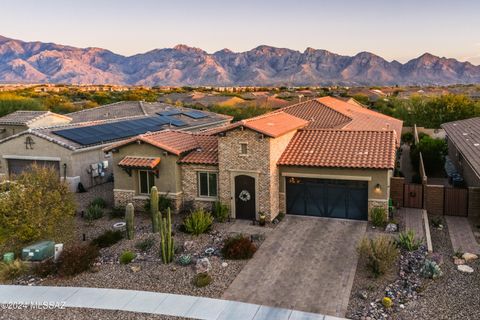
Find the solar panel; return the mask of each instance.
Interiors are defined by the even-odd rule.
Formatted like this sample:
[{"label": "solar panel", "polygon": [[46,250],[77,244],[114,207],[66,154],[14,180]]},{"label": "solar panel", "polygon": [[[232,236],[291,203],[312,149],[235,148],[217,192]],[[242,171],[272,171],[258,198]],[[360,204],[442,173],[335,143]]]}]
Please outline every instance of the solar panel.
[{"label": "solar panel", "polygon": [[167,117],[151,117],[142,119],[119,121],[120,122],[102,124],[98,125],[53,131],[53,133],[57,135],[78,143],[82,145],[90,145],[134,136],[145,133],[149,131],[157,131],[161,130],[163,126],[170,123],[173,125],[180,126],[186,124],[183,121]]},{"label": "solar panel", "polygon": [[161,119],[168,122],[168,123],[177,127],[183,126],[187,124],[187,123],[182,120],[178,119],[168,116],[160,116]]},{"label": "solar panel", "polygon": [[200,111],[184,111],[183,114],[190,117],[194,119],[198,119],[207,117],[208,116],[204,113]]},{"label": "solar panel", "polygon": [[176,109],[174,110],[170,110],[159,112],[156,114],[163,116],[168,116],[181,114],[181,111]]}]

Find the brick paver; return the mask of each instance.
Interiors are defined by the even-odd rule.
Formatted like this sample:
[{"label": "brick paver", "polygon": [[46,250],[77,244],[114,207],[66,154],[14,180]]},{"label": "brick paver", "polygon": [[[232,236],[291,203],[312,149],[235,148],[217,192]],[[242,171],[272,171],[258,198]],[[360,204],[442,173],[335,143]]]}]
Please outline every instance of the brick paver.
[{"label": "brick paver", "polygon": [[278,307],[343,317],[346,311],[355,274],[358,257],[356,248],[366,229],[366,222],[324,218],[288,216],[267,238],[253,258],[244,268],[224,294],[223,298]]},{"label": "brick paver", "polygon": [[477,242],[471,229],[469,222],[466,217],[445,216],[447,223],[452,246],[455,251],[459,250],[459,251],[472,253],[476,254],[480,254],[480,246]]},{"label": "brick paver", "polygon": [[423,210],[414,208],[401,208],[398,213],[404,217],[405,227],[405,231],[411,230],[414,231],[416,238],[423,239],[424,243],[426,239],[423,220]]}]

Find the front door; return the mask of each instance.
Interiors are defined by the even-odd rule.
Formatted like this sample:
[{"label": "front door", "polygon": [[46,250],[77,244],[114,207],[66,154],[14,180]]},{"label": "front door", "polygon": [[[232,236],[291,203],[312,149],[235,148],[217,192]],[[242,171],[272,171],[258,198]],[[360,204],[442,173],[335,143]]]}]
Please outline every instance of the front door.
[{"label": "front door", "polygon": [[235,177],[235,213],[237,219],[247,219],[251,220],[256,218],[256,210],[255,187],[255,178],[245,175],[239,175]]}]

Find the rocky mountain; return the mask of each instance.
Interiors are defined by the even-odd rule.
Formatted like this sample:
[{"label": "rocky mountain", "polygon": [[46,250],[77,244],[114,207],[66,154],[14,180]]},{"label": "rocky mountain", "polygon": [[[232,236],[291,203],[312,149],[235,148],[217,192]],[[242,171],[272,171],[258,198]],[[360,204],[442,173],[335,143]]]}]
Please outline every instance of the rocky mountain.
[{"label": "rocky mountain", "polygon": [[20,41],[0,36],[0,82],[92,84],[165,85],[216,85],[220,86],[237,85],[384,85],[420,85],[435,84],[439,85],[475,83],[480,83],[480,66],[475,66],[468,62],[460,62],[454,59],[441,58],[427,53],[404,64],[394,61],[390,62],[369,52],[361,52],[354,56],[343,56],[324,50],[308,48],[303,52],[284,48],[277,48],[263,45],[249,51],[237,53],[226,49],[210,54],[200,49],[177,44],[174,48],[158,49],[127,57],[99,48],[79,48],[49,43]]}]

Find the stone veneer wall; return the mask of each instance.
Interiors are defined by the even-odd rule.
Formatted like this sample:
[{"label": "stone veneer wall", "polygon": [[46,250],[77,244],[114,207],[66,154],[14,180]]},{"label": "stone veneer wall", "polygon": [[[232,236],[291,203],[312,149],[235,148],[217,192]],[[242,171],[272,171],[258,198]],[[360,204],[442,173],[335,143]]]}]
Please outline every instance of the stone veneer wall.
[{"label": "stone veneer wall", "polygon": [[189,207],[189,203],[193,204],[193,208],[202,208],[206,210],[211,211],[213,203],[219,199],[215,198],[210,199],[204,198],[199,197],[198,182],[198,172],[205,171],[214,172],[218,172],[218,166],[216,165],[187,164],[182,164],[181,167],[182,175],[181,173],[182,181],[183,198],[182,201],[185,208]]},{"label": "stone veneer wall", "polygon": [[388,218],[388,201],[369,200],[368,203],[368,219],[370,222],[371,218],[371,213],[373,208],[379,207],[384,209],[385,210],[386,218]]},{"label": "stone veneer wall", "polygon": [[[126,190],[114,189],[113,194],[114,192],[114,207],[125,207],[128,203],[132,203],[136,211],[144,211],[145,206],[150,200],[149,196],[141,195],[142,196],[136,195],[134,190]],[[182,196],[181,194],[177,196],[173,195],[168,195],[169,198],[172,199],[172,206],[171,210],[175,213],[181,209],[182,205]]]},{"label": "stone veneer wall", "polygon": [[[219,159],[219,200],[231,207],[234,196],[234,185],[232,177],[243,174],[249,175],[255,177],[256,181],[256,192],[257,196],[256,201],[256,211],[265,213],[269,217],[271,213],[271,197],[270,154],[270,138],[264,137],[262,138],[260,134],[247,129],[243,130],[238,129],[230,131],[227,131],[224,136],[219,137],[218,147]],[[240,143],[247,143],[248,155],[240,155]],[[233,210],[231,210],[233,216]]]}]

